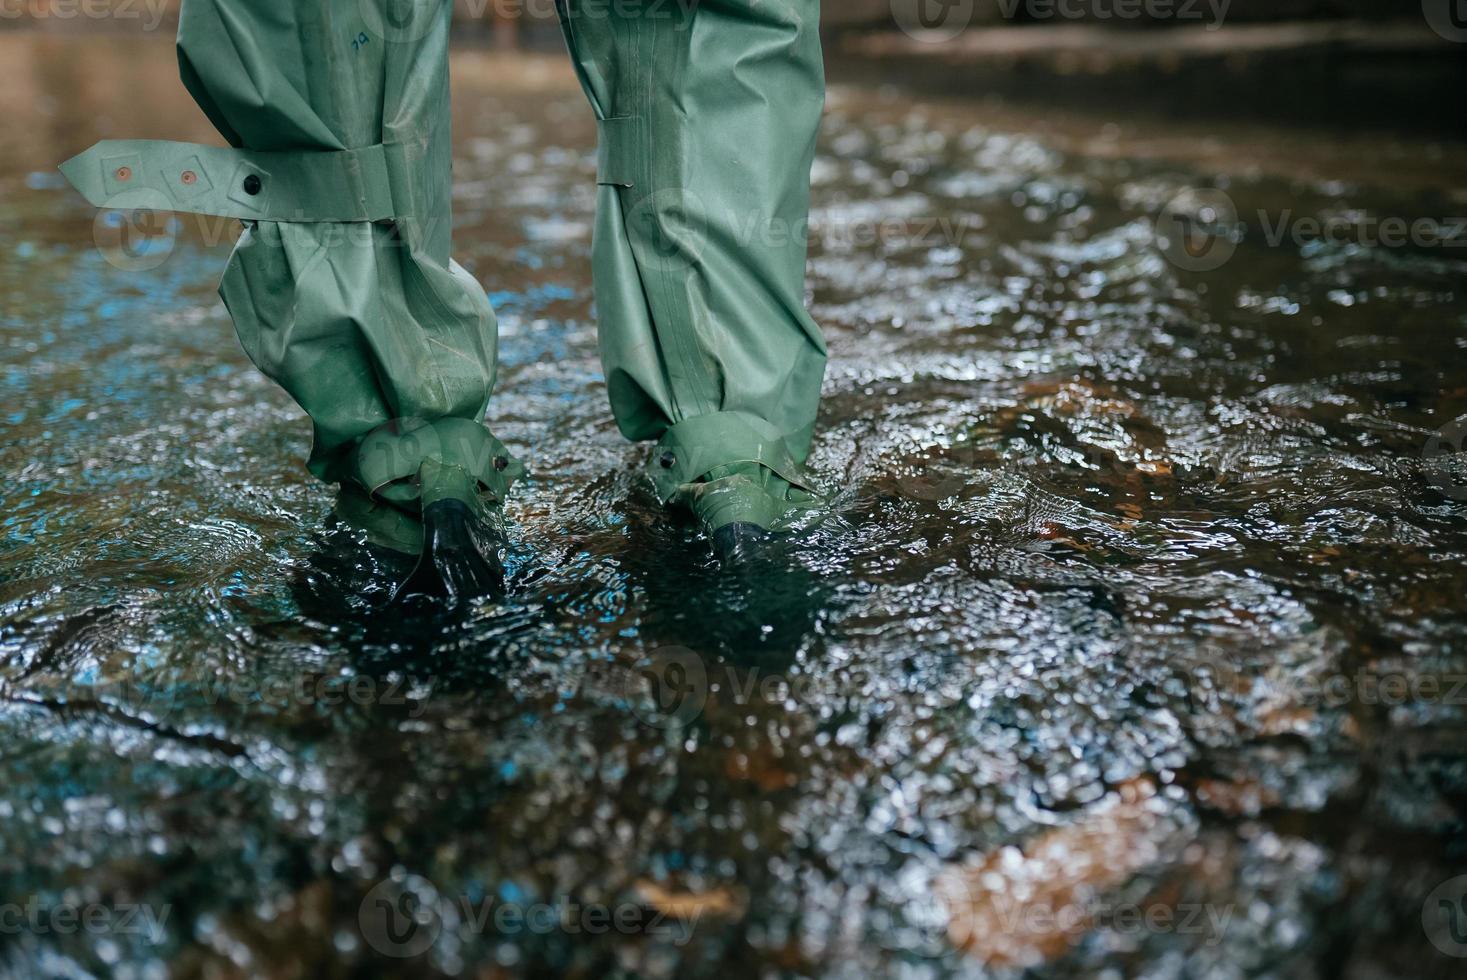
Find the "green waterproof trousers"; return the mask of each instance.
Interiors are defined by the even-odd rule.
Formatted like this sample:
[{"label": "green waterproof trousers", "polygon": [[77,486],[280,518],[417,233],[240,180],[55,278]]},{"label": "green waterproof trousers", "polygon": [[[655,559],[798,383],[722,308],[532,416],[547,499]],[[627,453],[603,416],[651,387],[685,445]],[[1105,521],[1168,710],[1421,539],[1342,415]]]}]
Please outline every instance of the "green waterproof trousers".
[{"label": "green waterproof trousers", "polygon": [[[483,288],[451,258],[451,152],[447,48],[452,4],[445,0],[183,0],[178,42],[183,81],[232,147],[139,141],[104,141],[62,166],[67,177],[97,206],[191,212],[240,218],[245,226],[220,289],[248,357],[295,398],[314,423],[313,474],[342,485],[350,511],[408,550],[420,547],[413,516],[436,499],[456,497],[489,513],[524,469],[482,423],[496,378],[496,322]],[[599,121],[598,210],[593,260],[602,356],[613,413],[627,438],[657,442],[647,468],[660,500],[692,507],[709,531],[736,521],[783,528],[814,503],[802,466],[811,441],[825,361],[824,343],[803,305],[810,166],[824,96],[817,0],[556,0],[572,58]]]}]

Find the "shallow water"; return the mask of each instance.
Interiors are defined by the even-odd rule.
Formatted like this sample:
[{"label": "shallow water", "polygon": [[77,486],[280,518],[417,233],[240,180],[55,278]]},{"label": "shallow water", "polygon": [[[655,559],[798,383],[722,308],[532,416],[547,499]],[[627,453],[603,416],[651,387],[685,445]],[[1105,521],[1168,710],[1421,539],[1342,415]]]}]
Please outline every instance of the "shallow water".
[{"label": "shallow water", "polygon": [[[1467,247],[1379,243],[1368,219],[1467,215],[1467,158],[1461,145],[1067,114],[869,87],[838,72],[817,166],[810,291],[833,353],[813,468],[835,493],[838,515],[744,575],[718,572],[691,526],[664,518],[609,419],[596,354],[589,270],[593,125],[559,58],[462,50],[456,58],[458,256],[492,294],[503,321],[501,382],[489,420],[534,471],[512,501],[513,597],[506,603],[380,612],[384,582],[326,528],[333,495],[304,472],[309,433],[300,411],[248,365],[212,292],[234,230],[190,219],[155,240],[156,269],[118,269],[94,243],[93,213],[49,168],[97,137],[214,138],[176,81],[169,43],[0,36],[7,135],[0,143],[0,531],[0,974],[22,976],[650,975],[1457,976],[1467,950],[1467,634],[1467,474],[1452,421],[1467,412]],[[1179,192],[1221,185],[1246,228],[1219,269],[1159,242],[1156,216]],[[1269,242],[1269,228],[1343,216],[1354,231]]]}]

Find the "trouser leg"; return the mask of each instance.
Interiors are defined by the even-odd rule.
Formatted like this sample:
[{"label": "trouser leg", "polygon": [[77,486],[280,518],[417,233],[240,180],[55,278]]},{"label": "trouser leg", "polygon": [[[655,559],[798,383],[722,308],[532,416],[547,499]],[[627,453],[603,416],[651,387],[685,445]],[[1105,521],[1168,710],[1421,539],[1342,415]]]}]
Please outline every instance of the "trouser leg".
[{"label": "trouser leg", "polygon": [[392,212],[389,220],[348,223],[314,220],[248,221],[220,288],[247,353],[263,372],[282,385],[312,418],[315,439],[309,467],[318,476],[410,514],[445,493],[490,502],[501,500],[519,467],[481,423],[496,376],[496,322],[483,288],[450,258],[451,155],[447,52],[449,5],[401,0],[185,0],[181,14],[179,49],[184,81],[230,143],[250,150],[313,153],[371,148],[381,156]]},{"label": "trouser leg", "polygon": [[809,452],[825,364],[825,345],[803,302],[811,168],[824,95],[818,0],[672,0],[634,4],[559,0],[568,46],[600,122],[599,201],[593,260],[602,356],[612,408],[622,433],[632,440],[657,440],[648,469],[661,499],[691,505],[710,528],[734,520],[776,526],[791,504],[810,499],[802,465]]}]

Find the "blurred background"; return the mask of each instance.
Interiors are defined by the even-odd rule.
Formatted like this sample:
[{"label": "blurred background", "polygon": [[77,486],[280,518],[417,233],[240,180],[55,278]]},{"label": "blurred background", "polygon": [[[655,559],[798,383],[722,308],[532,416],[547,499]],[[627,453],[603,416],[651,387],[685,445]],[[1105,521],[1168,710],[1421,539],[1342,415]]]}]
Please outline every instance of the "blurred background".
[{"label": "blurred background", "polygon": [[[1101,106],[1115,100],[1183,115],[1218,114],[1450,128],[1462,125],[1462,111],[1447,94],[1461,90],[1467,71],[1461,47],[1441,44],[1443,36],[1460,43],[1467,34],[1467,15],[1457,0],[843,0],[824,4],[823,19],[834,55],[858,57],[864,72],[879,63],[906,81],[937,90],[1074,99]],[[174,29],[178,0],[8,0],[0,13],[0,28],[62,32],[109,30],[125,33]],[[554,0],[454,0],[460,39],[507,48],[558,45]],[[686,0],[646,0],[649,4],[690,2]]]}]

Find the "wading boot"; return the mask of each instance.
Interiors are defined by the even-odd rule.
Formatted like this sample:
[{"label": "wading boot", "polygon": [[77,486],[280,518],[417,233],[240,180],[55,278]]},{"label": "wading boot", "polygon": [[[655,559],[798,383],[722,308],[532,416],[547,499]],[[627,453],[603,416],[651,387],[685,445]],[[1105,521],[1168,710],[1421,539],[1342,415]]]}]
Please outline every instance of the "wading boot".
[{"label": "wading boot", "polygon": [[229,146],[129,140],[103,142],[62,165],[63,173],[96,206],[187,212],[239,219],[244,226],[219,288],[245,352],[261,371],[288,391],[314,424],[310,472],[343,488],[338,514],[377,541],[422,558],[415,581],[452,596],[492,592],[500,585],[500,503],[519,468],[483,423],[495,381],[498,326],[484,287],[452,259],[452,155],[448,47],[452,3],[376,0],[184,0],[179,11],[178,49],[182,81]]},{"label": "wading boot", "polygon": [[469,599],[504,595],[505,587],[503,556],[505,545],[502,508],[492,498],[486,499],[481,496],[475,482],[465,470],[428,463],[420,475],[422,490],[423,551],[418,568],[408,583],[408,589],[416,588],[451,599]]},{"label": "wading boot", "polygon": [[721,555],[737,559],[759,550],[769,535],[800,524],[814,508],[816,493],[801,465],[810,452],[826,360],[826,344],[804,305],[811,170],[825,97],[818,0],[720,0],[716,2],[623,5],[587,0],[557,0],[567,45],[598,122],[598,208],[593,263],[601,354],[612,410],[622,434],[635,441],[656,441],[648,470],[663,504],[691,509]]}]

